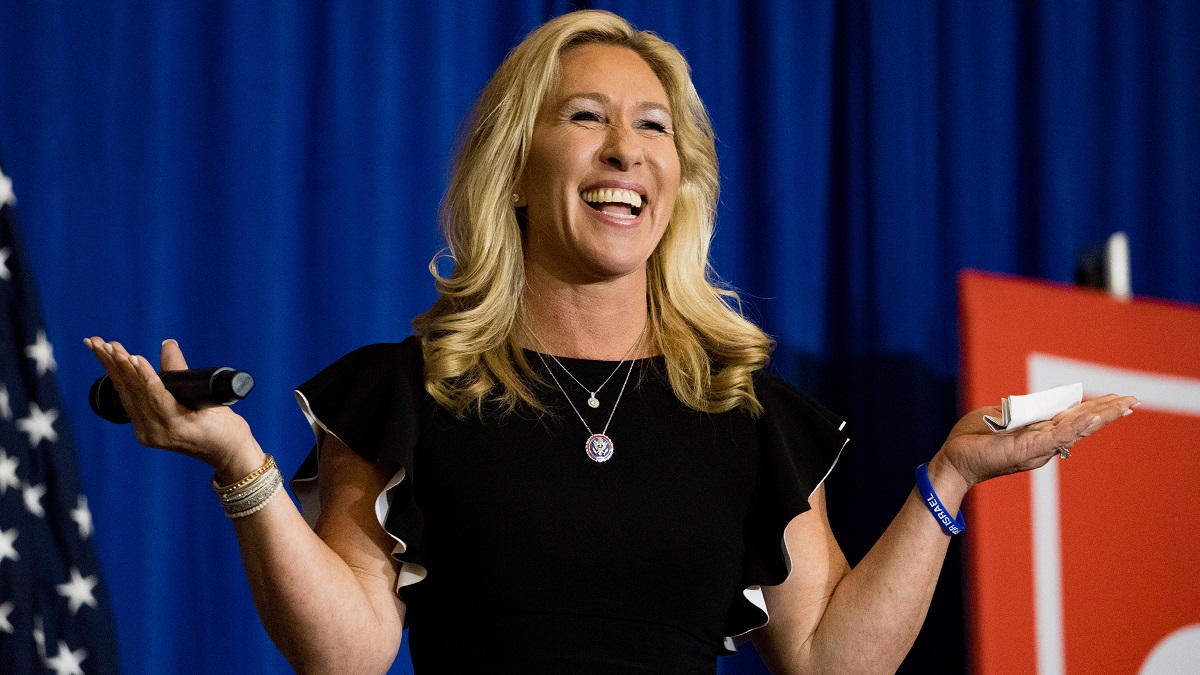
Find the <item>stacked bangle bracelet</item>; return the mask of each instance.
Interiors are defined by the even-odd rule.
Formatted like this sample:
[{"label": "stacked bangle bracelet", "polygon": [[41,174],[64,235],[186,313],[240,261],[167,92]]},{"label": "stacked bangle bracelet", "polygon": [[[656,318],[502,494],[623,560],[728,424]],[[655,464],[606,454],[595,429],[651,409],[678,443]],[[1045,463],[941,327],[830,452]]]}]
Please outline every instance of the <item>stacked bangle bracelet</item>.
[{"label": "stacked bangle bracelet", "polygon": [[219,485],[214,477],[212,484],[227,516],[231,518],[238,518],[248,516],[262,509],[275,495],[283,484],[283,478],[272,456],[268,453],[263,465],[237,482],[224,486]]}]

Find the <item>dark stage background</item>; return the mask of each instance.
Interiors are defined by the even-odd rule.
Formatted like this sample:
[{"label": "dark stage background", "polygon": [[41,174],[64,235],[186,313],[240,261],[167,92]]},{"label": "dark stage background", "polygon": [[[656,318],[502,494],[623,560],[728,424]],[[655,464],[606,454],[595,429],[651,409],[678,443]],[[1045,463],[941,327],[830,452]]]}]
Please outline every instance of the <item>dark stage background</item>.
[{"label": "dark stage background", "polygon": [[[100,422],[86,409],[85,391],[99,371],[80,339],[96,333],[153,356],[165,337],[176,337],[194,365],[233,365],[253,372],[258,388],[239,408],[288,474],[313,442],[290,390],[331,360],[362,343],[401,339],[434,296],[426,264],[438,248],[434,222],[457,130],[477,93],[507,51],[538,22],[583,3],[545,2],[48,2],[0,2],[0,147],[16,193],[24,243],[36,275],[112,599],[127,672],[288,672],[255,616],[231,530],[207,484],[212,473],[196,461],[138,447],[129,430]],[[687,55],[718,132],[724,186],[713,262],[722,276],[747,294],[753,315],[778,339],[777,368],[848,419],[852,442],[829,482],[830,518],[848,557],[857,561],[883,529],[912,486],[912,467],[932,456],[956,415],[956,276],[964,266],[1069,282],[1077,253],[1120,228],[1131,236],[1135,293],[1200,302],[1200,134],[1200,6],[1187,2],[920,2],[916,1],[596,2],[675,42]],[[904,672],[956,672],[964,667],[961,561],[955,544],[926,626]],[[747,646],[721,666],[727,674],[762,670]],[[393,671],[409,672],[404,652]]]}]

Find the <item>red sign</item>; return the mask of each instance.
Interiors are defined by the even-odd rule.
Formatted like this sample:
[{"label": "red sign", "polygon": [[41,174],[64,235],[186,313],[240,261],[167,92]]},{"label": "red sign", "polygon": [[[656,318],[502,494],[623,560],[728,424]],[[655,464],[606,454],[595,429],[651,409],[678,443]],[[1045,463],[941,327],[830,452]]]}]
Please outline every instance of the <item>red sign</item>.
[{"label": "red sign", "polygon": [[989,481],[973,489],[963,510],[970,527],[965,535],[970,653],[978,675],[1009,673],[1137,673],[1200,672],[1200,308],[1187,304],[1140,299],[1121,301],[1103,292],[968,271],[960,278],[964,408],[998,405],[1002,397],[1082,381],[1085,399],[1111,392],[1138,396],[1143,401],[1134,414],[1076,445],[1069,460],[1054,459],[1042,469]]}]

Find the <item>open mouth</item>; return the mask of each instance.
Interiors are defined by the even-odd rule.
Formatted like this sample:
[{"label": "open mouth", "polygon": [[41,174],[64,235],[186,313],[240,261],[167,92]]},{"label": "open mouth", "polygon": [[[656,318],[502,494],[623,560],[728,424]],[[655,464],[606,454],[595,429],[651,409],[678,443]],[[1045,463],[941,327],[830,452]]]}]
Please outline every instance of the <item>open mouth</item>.
[{"label": "open mouth", "polygon": [[631,218],[637,217],[641,213],[643,205],[643,200],[640,194],[631,190],[616,188],[600,188],[582,191],[580,197],[593,209],[606,214],[620,217]]}]

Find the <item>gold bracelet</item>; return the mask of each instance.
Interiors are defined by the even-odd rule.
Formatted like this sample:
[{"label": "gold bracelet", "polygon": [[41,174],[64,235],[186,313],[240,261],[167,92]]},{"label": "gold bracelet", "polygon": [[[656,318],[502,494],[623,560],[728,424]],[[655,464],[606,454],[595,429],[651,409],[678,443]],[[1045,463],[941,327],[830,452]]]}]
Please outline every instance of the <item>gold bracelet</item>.
[{"label": "gold bracelet", "polygon": [[222,486],[218,484],[215,473],[212,482],[212,486],[219,496],[225,496],[235,491],[252,483],[266,473],[276,466],[272,454],[265,454],[266,459],[263,465],[238,481],[226,486]]},{"label": "gold bracelet", "polygon": [[222,507],[229,518],[239,518],[248,516],[261,510],[279,491],[283,485],[283,477],[277,469],[272,469],[257,483],[255,491],[234,503],[222,502]]}]

